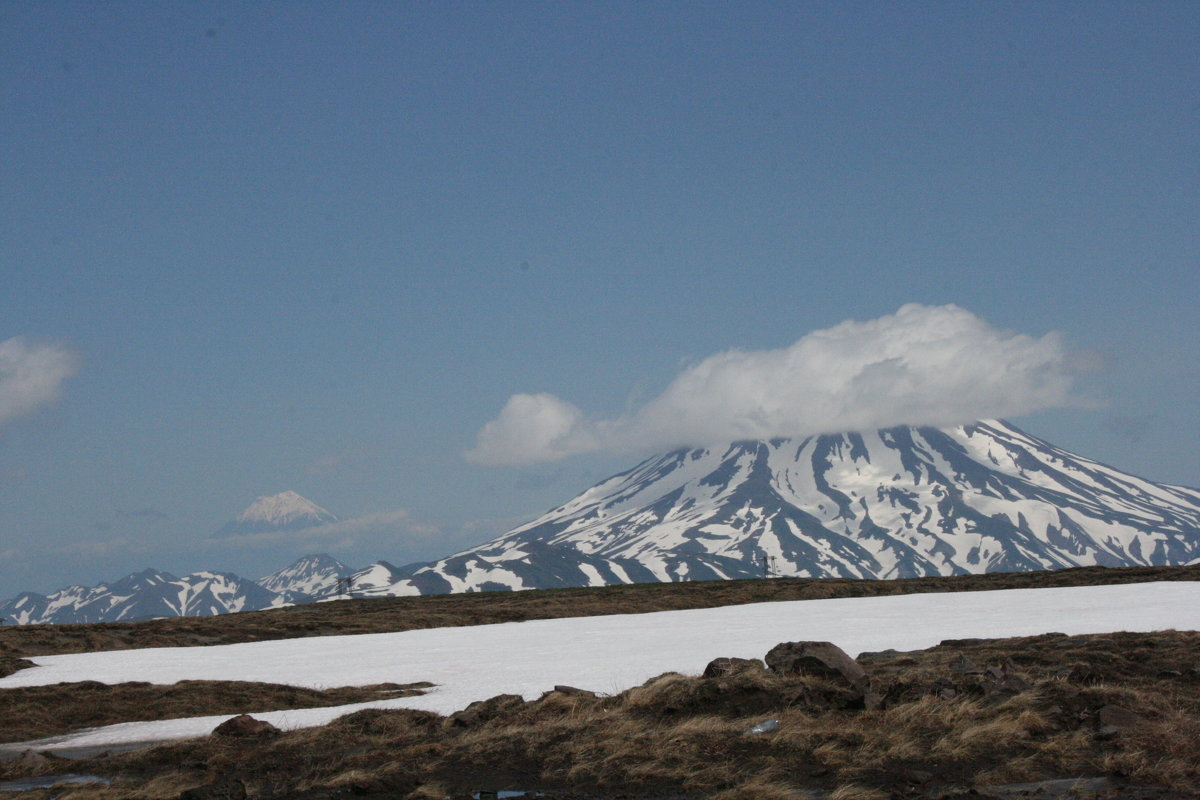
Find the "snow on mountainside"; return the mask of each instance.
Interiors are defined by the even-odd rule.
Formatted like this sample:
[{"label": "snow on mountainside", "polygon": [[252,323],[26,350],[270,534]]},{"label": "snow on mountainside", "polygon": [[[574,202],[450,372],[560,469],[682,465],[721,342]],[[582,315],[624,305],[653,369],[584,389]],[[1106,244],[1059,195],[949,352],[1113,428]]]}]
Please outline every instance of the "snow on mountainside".
[{"label": "snow on mountainside", "polygon": [[0,605],[0,621],[18,624],[50,624],[116,622],[179,616],[208,616],[246,610],[254,610],[291,604],[295,598],[272,591],[230,573],[201,571],[179,578],[163,571],[145,570],[112,583],[91,587],[71,586],[46,596],[26,592]]},{"label": "snow on mountainside", "polygon": [[313,597],[321,597],[336,591],[339,578],[351,574],[352,568],[326,554],[314,554],[305,556],[288,566],[256,581],[259,585],[273,592],[290,592]]},{"label": "snow on mountainside", "polygon": [[1200,490],[1149,482],[1065,451],[999,420],[942,428],[901,426],[873,432],[740,442],[719,448],[682,449],[646,460],[629,471],[603,481],[562,506],[490,542],[429,564],[379,593],[398,595],[762,576],[887,578],[1095,566],[1183,564],[1200,556]]},{"label": "snow on mountainside", "polygon": [[[15,624],[52,624],[118,622],[181,616],[208,616],[306,603],[335,594],[338,578],[351,573],[352,568],[323,553],[303,556],[292,564],[256,582],[225,572],[200,571],[179,579],[170,573],[150,569],[130,575],[115,582],[94,587],[71,586],[46,596],[27,592],[0,604],[0,622]],[[389,583],[408,574],[397,570]]]},{"label": "snow on mountainside", "polygon": [[386,561],[381,560],[353,573],[350,577],[352,592],[357,596],[373,596],[385,594],[387,589],[394,584],[411,576],[418,569],[428,565],[421,563],[397,567]]},{"label": "snow on mountainside", "polygon": [[275,495],[259,497],[234,520],[217,531],[216,537],[301,530],[338,521],[336,516],[293,491],[286,491]]},{"label": "snow on mountainside", "polygon": [[[567,503],[487,543],[431,563],[396,567],[382,560],[356,572],[328,556],[310,555],[256,583],[225,573],[199,572],[181,579],[153,569],[93,588],[72,586],[47,596],[27,593],[0,604],[0,620],[19,624],[115,621],[260,609],[334,597],[338,578],[349,576],[354,597],[583,586],[639,582],[778,576],[893,578],[1071,567],[1182,564],[1200,560],[1200,490],[1149,482],[1059,449],[1004,422],[990,421],[947,428],[897,427],[871,432],[740,442],[717,448],[681,449],[652,458],[585,491]],[[333,516],[293,492],[259,499],[239,517],[237,533],[299,529],[332,521]]]}]

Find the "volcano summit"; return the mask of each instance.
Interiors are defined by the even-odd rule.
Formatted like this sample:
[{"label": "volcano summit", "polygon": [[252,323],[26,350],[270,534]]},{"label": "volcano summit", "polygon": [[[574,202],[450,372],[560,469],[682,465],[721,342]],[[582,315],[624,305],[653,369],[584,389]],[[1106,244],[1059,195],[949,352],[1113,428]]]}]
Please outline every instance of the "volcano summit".
[{"label": "volcano summit", "polygon": [[492,541],[432,563],[379,592],[383,594],[415,594],[764,576],[891,578],[1072,567],[1182,564],[1200,556],[1200,490],[1149,482],[1058,448],[1003,421],[985,421],[947,428],[897,426],[872,432],[739,442],[720,448],[679,449],[650,459],[592,487],[569,502]]}]

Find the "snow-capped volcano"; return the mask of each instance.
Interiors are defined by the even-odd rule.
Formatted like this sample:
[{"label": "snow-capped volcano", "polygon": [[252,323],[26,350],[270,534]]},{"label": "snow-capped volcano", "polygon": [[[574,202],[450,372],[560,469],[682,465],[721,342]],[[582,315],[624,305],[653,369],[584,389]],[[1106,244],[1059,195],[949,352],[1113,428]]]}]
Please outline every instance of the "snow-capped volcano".
[{"label": "snow-capped volcano", "polygon": [[[396,567],[383,560],[355,572],[328,556],[310,555],[256,583],[225,573],[200,572],[181,578],[151,570],[92,588],[72,586],[47,596],[26,593],[0,604],[0,619],[16,623],[117,621],[151,617],[205,615],[307,602],[335,595],[338,577],[348,577],[352,596],[400,595],[770,576],[892,578],[1070,567],[1183,564],[1200,560],[1200,490],[1151,482],[1072,454],[997,420],[947,428],[895,427],[872,432],[738,442],[723,447],[682,449],[647,459],[630,470],[603,481],[563,505],[487,543],[431,563]],[[258,531],[298,529],[333,521],[333,516],[291,491],[256,501],[238,520]]]},{"label": "snow-capped volcano", "polygon": [[291,490],[274,495],[259,497],[232,522],[228,523],[217,532],[218,537],[257,533],[280,532],[301,530],[338,521],[336,516]]},{"label": "snow-capped volcano", "polygon": [[891,578],[1103,565],[1181,564],[1200,556],[1200,491],[1150,482],[1067,452],[997,420],[946,428],[896,427],[873,432],[740,442],[718,448],[681,449],[657,456],[600,483],[565,504],[492,541],[428,565],[385,590],[389,595],[761,576]]}]

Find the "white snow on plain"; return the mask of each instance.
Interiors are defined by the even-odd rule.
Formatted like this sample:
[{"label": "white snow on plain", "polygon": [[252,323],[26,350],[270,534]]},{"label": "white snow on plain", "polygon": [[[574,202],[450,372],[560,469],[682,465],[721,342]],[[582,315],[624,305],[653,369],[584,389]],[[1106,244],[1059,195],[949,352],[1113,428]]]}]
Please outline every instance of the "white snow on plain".
[{"label": "white snow on plain", "polygon": [[[285,730],[323,724],[361,708],[412,708],[448,713],[500,693],[519,693],[532,700],[559,683],[614,694],[669,670],[697,675],[711,659],[720,656],[761,657],[780,641],[829,640],[854,655],[867,650],[926,648],[948,638],[1023,636],[1055,631],[1071,634],[1172,629],[1200,630],[1200,582],[1166,582],[1122,585],[952,593],[763,603],[693,610],[546,620],[365,635],[319,637],[205,647],[165,648],[35,657],[36,666],[0,680],[0,689],[87,680],[115,683],[138,680],[164,684],[186,679],[262,681],[317,687],[432,681],[438,686],[423,696],[317,709],[252,712]],[[205,735],[230,715],[114,725],[43,741],[33,745],[38,749],[103,746]]]}]

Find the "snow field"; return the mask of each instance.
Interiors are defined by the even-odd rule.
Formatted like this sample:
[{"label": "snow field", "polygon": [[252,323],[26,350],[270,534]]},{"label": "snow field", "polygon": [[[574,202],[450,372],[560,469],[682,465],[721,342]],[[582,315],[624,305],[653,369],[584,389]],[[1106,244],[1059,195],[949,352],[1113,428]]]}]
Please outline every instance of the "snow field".
[{"label": "snow field", "polygon": [[[263,681],[319,688],[392,682],[430,681],[438,685],[424,696],[295,711],[253,711],[254,715],[285,729],[319,725],[361,708],[418,708],[445,714],[500,693],[518,693],[532,700],[559,683],[613,694],[667,671],[697,674],[717,656],[760,658],[779,641],[829,640],[853,655],[869,650],[926,648],[948,638],[999,638],[1057,631],[1070,634],[1200,628],[1200,582],[1165,582],[1088,587],[1029,589],[765,603],[693,610],[546,620],[365,635],[319,637],[205,647],[165,648],[35,657],[36,666],[0,680],[0,689],[87,680],[115,683],[143,680],[167,685],[183,679]],[[43,741],[38,749],[102,746],[205,735],[230,715],[151,722],[125,723]]]}]

